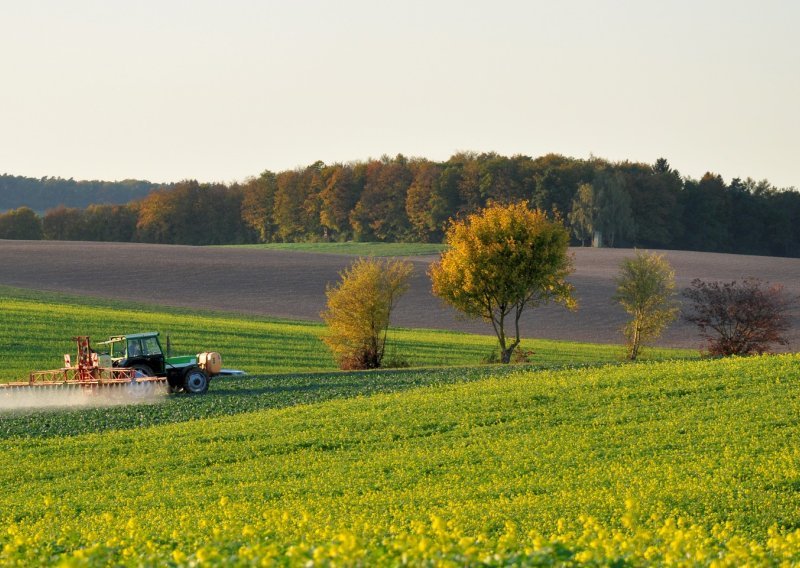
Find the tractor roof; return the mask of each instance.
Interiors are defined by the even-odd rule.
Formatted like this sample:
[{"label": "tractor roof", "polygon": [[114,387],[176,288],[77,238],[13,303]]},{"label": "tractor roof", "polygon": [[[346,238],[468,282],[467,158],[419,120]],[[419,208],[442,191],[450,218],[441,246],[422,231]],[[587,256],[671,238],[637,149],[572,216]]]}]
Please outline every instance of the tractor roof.
[{"label": "tractor roof", "polygon": [[118,341],[130,339],[135,339],[155,337],[159,336],[159,332],[145,332],[143,333],[129,334],[125,335],[113,336],[109,338],[109,340],[102,342],[97,343],[99,344],[105,344],[112,343]]}]

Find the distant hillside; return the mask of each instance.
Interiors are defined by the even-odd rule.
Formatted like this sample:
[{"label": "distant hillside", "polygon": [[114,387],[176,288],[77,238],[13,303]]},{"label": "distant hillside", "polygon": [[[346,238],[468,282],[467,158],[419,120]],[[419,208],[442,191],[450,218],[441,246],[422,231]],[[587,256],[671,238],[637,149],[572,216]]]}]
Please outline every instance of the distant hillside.
[{"label": "distant hillside", "polygon": [[41,214],[48,210],[62,205],[71,208],[85,208],[92,204],[124,204],[144,197],[154,190],[165,185],[142,180],[125,180],[117,182],[99,181],[79,181],[54,177],[33,178],[4,174],[0,176],[0,212],[25,206]]}]

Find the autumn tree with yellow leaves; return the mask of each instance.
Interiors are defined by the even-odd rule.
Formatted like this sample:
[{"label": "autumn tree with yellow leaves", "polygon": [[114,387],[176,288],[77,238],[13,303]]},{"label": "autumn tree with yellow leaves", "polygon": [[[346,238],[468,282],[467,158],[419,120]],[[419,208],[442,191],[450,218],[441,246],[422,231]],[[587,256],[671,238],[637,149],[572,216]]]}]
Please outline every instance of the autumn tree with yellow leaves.
[{"label": "autumn tree with yellow leaves", "polygon": [[320,314],[329,329],[323,340],[342,369],[367,369],[380,367],[384,355],[391,314],[399,297],[408,289],[413,266],[410,262],[399,260],[378,260],[370,258],[360,258],[340,274],[341,280],[338,285],[327,287],[327,309]]},{"label": "autumn tree with yellow leaves", "polygon": [[[530,209],[525,201],[506,205],[492,204],[463,220],[451,222],[446,234],[446,241],[449,247],[437,263],[432,264],[429,273],[432,280],[434,293],[468,317],[481,318],[491,323],[499,341],[501,361],[507,364],[520,341],[520,318],[525,308],[533,308],[552,301],[572,309],[576,307],[572,285],[565,280],[572,270],[572,260],[568,253],[569,233],[560,222],[549,219],[543,211]],[[506,328],[512,321],[514,330],[511,338]]]}]

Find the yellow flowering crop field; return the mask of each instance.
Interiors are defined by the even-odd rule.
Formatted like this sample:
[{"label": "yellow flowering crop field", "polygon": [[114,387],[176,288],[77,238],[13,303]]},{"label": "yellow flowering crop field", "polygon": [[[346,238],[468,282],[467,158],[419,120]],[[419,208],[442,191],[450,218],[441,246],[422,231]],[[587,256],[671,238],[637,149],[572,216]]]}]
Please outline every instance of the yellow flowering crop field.
[{"label": "yellow flowering crop field", "polygon": [[[140,413],[139,426],[109,430],[95,423],[32,438],[11,432],[0,436],[0,564],[24,566],[55,564],[70,566],[355,565],[469,566],[474,565],[797,565],[800,557],[800,355],[744,359],[644,363],[568,370],[528,370],[449,381],[443,380],[364,395],[346,388],[337,396],[301,400],[275,407],[230,406],[227,414],[174,422],[150,421],[151,406],[114,409]],[[246,401],[250,392],[244,387],[208,395],[209,406],[223,398]],[[58,414],[38,413],[16,419],[58,420]]]}]

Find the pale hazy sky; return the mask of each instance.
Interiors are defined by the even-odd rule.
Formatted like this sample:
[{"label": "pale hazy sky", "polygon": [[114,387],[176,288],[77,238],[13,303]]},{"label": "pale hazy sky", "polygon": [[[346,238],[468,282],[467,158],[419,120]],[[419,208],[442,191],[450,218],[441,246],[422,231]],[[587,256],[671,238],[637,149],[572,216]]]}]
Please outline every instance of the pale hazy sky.
[{"label": "pale hazy sky", "polygon": [[229,182],[270,170],[398,154],[443,160],[459,149],[536,156],[551,152],[582,158],[591,156],[651,163],[663,155],[684,175],[699,178],[707,169],[731,177],[768,178],[775,186],[800,186],[800,1],[429,1],[68,0],[0,0],[0,173],[115,180],[127,177],[171,182],[186,178]]}]

